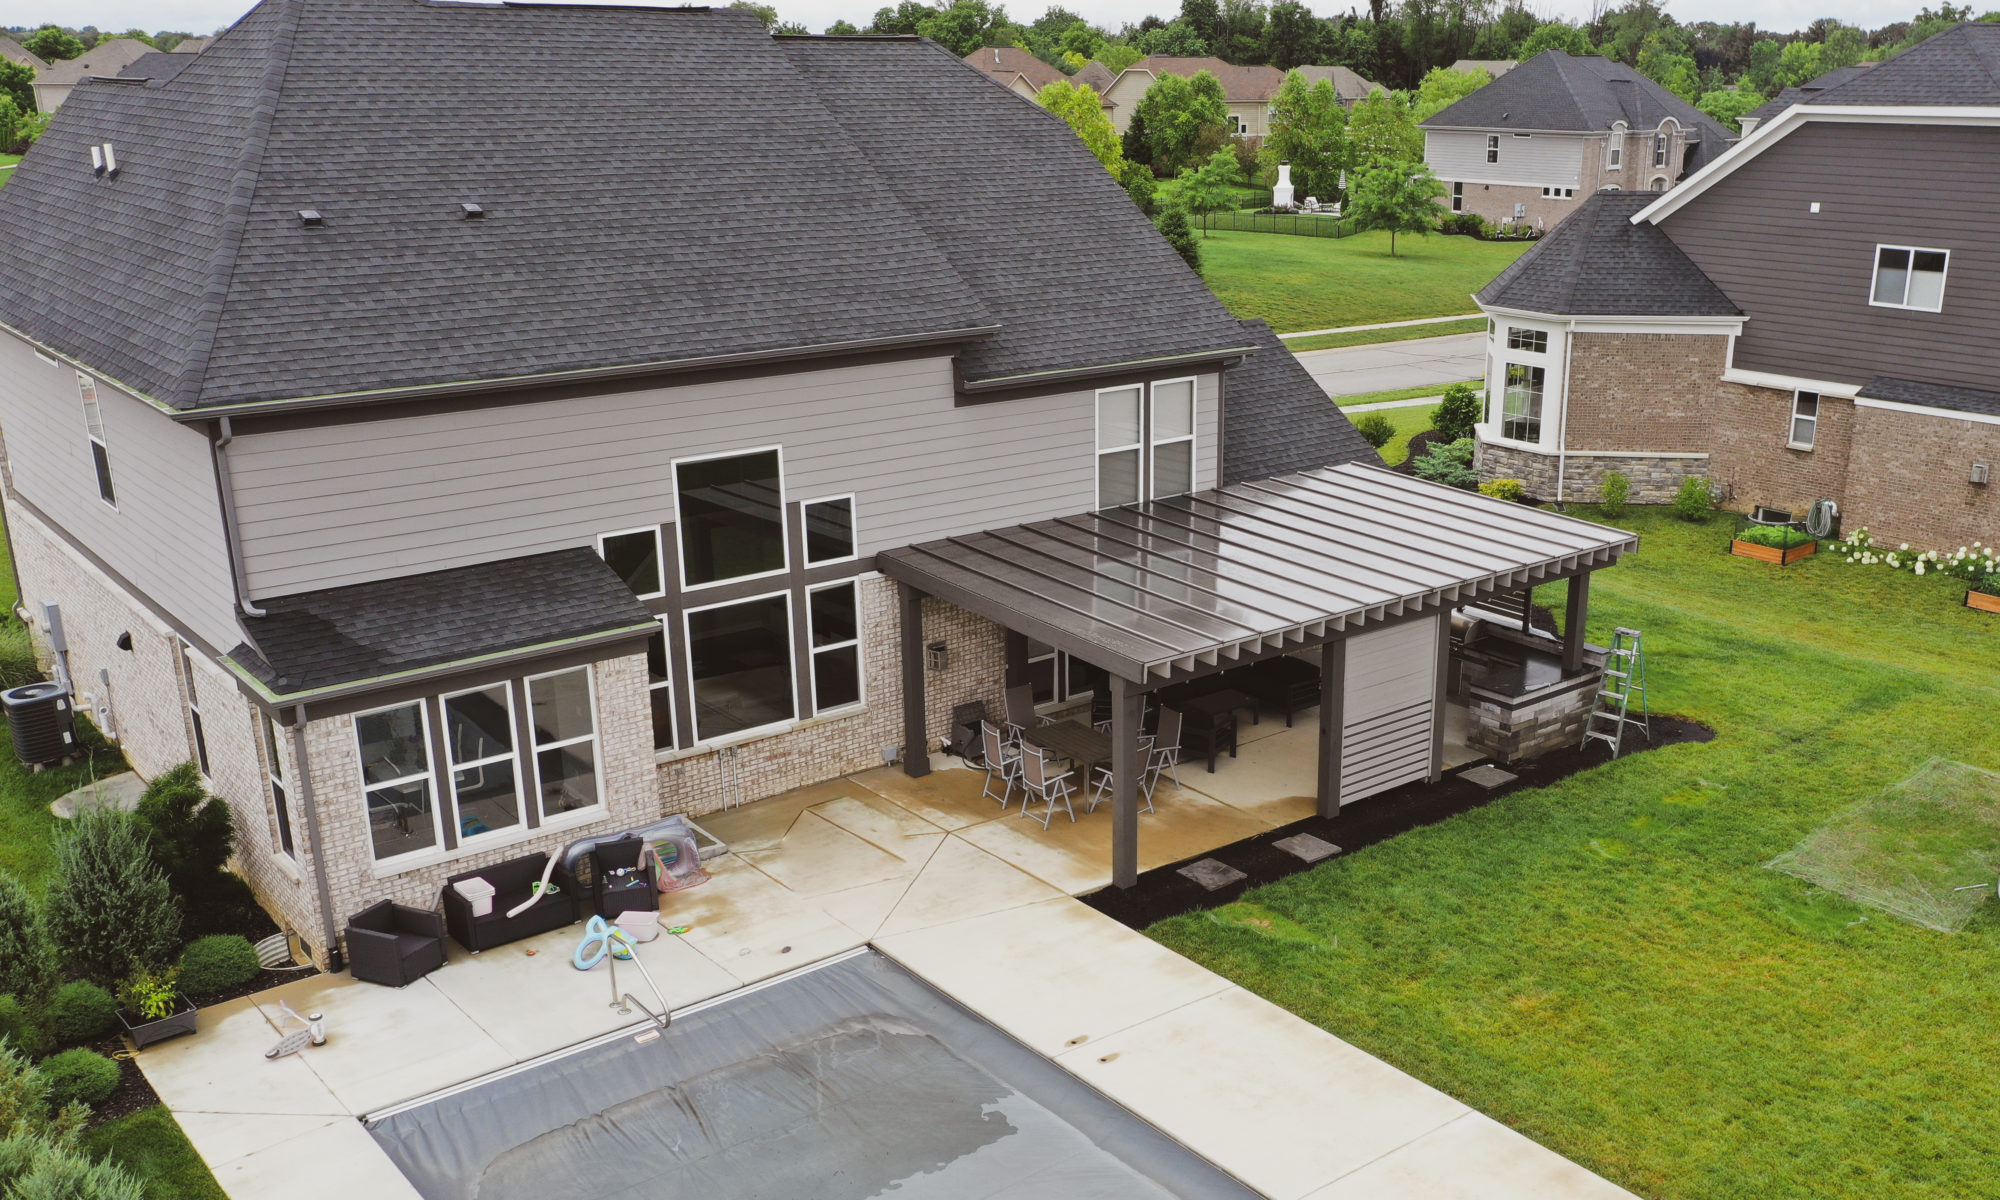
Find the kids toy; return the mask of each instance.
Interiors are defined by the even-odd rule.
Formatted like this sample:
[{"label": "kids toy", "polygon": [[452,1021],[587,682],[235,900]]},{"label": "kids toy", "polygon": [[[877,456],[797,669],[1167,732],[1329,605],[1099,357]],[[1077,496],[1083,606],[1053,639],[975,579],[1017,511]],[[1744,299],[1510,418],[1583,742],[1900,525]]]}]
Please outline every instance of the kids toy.
[{"label": "kids toy", "polygon": [[584,935],[574,952],[572,962],[575,969],[587,971],[593,968],[609,954],[620,960],[632,960],[635,943],[631,936],[624,931],[608,923],[600,916],[592,916],[586,924]]},{"label": "kids toy", "polygon": [[[326,1043],[327,1037],[323,1016],[318,1011],[302,1019],[285,1001],[279,1000],[279,1006],[283,1015],[278,1027],[282,1036],[274,1046],[265,1052],[265,1058],[274,1060],[298,1052],[307,1045],[322,1046]],[[295,1024],[301,1028],[285,1031]]]}]

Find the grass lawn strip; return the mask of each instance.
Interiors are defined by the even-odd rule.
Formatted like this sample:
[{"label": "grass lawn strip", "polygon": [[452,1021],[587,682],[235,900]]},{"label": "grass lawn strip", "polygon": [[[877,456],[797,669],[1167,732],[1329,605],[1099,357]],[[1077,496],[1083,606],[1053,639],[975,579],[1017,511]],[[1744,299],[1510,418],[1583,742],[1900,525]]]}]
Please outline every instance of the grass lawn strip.
[{"label": "grass lawn strip", "polygon": [[[1425,397],[1439,396],[1451,382],[1440,384],[1427,384],[1398,389],[1333,397],[1335,404],[1344,408],[1357,405],[1388,402]],[[1478,385],[1479,380],[1467,381]]]},{"label": "grass lawn strip", "polygon": [[1485,318],[1470,318],[1453,322],[1322,335],[1286,340],[1286,346],[1295,353],[1310,350],[1329,349],[1458,334],[1483,332],[1486,326]]},{"label": "grass lawn strip", "polygon": [[1944,935],[1903,922],[1763,866],[1838,814],[1911,775],[1933,756],[2000,768],[1993,730],[2000,627],[1961,606],[1962,581],[1854,569],[1826,555],[1785,569],[1726,555],[1727,521],[1692,527],[1651,511],[1623,521],[1643,534],[1640,551],[1594,577],[1591,637],[1602,644],[1614,623],[1644,629],[1653,706],[1713,725],[1717,740],[1627,758],[1341,858],[1242,898],[1290,922],[1285,939],[1197,915],[1155,925],[1154,938],[1644,1196],[1668,1198],[1953,1198],[1988,1193],[2000,1169],[2000,1074],[1992,1070],[1992,1014],[2000,1010],[2000,904],[1986,902],[1961,934]]},{"label": "grass lawn strip", "polygon": [[[1525,251],[1528,242],[1485,242],[1463,236],[1398,237],[1396,256],[1389,255],[1389,235],[1374,231],[1337,239],[1213,230],[1202,241],[1202,275],[1221,300],[1236,316],[1264,318],[1280,333],[1463,314],[1473,305],[1469,297]],[[1414,326],[1425,336],[1438,336],[1452,326]]]},{"label": "grass lawn strip", "polygon": [[1398,466],[1408,458],[1410,437],[1430,429],[1432,408],[1428,405],[1400,409],[1382,410],[1379,414],[1386,418],[1396,430],[1396,435],[1378,451],[1387,465]]}]

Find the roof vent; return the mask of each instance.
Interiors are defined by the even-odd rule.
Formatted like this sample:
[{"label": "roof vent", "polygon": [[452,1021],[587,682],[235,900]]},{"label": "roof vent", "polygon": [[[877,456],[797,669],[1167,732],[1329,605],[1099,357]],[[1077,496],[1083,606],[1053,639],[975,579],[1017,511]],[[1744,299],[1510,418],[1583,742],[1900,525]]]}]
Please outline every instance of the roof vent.
[{"label": "roof vent", "polygon": [[469,220],[482,219],[486,214],[484,209],[480,204],[468,202],[460,204],[463,218]]},{"label": "roof vent", "polygon": [[312,209],[297,210],[301,226],[316,227],[324,225],[324,217],[318,210]]},{"label": "roof vent", "polygon": [[93,144],[90,148],[92,167],[94,174],[103,177],[115,176],[120,171],[116,161],[114,147],[110,142],[99,144]]}]

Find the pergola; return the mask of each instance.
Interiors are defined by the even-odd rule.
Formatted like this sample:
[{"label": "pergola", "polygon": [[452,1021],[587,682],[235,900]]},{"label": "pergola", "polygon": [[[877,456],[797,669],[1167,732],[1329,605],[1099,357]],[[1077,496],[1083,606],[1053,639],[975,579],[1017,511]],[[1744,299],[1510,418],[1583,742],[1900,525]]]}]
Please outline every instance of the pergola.
[{"label": "pergola", "polygon": [[[1436,616],[1485,596],[1569,580],[1564,670],[1582,668],[1589,575],[1638,545],[1635,535],[1558,514],[1415,479],[1379,467],[1351,464],[920,544],[877,554],[878,568],[899,583],[905,772],[928,773],[921,598],[932,595],[991,620],[1008,631],[1010,684],[1031,637],[1105,671],[1110,678],[1113,752],[1113,877],[1119,887],[1136,883],[1140,726],[1147,692],[1266,658],[1320,646],[1318,805],[1322,816],[1338,813],[1342,751],[1342,689],[1347,638],[1394,623]],[[1441,712],[1450,621],[1440,620],[1436,684]]]}]

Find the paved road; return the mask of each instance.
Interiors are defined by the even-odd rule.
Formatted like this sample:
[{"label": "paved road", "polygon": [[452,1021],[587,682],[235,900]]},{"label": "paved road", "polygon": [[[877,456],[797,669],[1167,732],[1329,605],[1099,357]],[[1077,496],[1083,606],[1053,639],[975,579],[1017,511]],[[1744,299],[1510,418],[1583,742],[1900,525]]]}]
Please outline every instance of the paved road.
[{"label": "paved road", "polygon": [[1352,395],[1483,377],[1485,334],[1471,333],[1303,352],[1296,355],[1331,396]]}]

